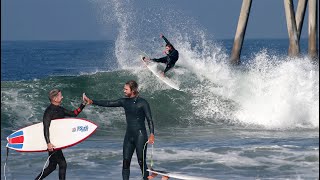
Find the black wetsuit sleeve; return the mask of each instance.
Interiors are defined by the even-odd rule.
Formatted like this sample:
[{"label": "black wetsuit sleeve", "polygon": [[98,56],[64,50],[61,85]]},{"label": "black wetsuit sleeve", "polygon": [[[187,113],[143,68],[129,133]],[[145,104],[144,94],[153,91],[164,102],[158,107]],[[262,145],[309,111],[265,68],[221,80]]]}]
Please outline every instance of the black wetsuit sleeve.
[{"label": "black wetsuit sleeve", "polygon": [[119,100],[92,100],[94,105],[102,106],[103,107],[121,107],[123,106],[123,102],[122,99],[117,99]]},{"label": "black wetsuit sleeve", "polygon": [[49,129],[51,121],[51,117],[49,112],[48,114],[47,110],[44,114],[43,119],[43,120],[44,136],[47,144],[50,143],[49,133]]},{"label": "black wetsuit sleeve", "polygon": [[168,56],[166,56],[159,58],[155,58],[151,59],[152,61],[157,62],[163,63],[167,63],[167,60]]},{"label": "black wetsuit sleeve", "polygon": [[64,108],[63,107],[64,111],[64,115],[66,116],[73,117],[79,116],[77,115],[82,111],[85,106],[84,104],[81,104],[78,108],[72,111],[68,110]]},{"label": "black wetsuit sleeve", "polygon": [[166,36],[162,36],[163,40],[167,43],[165,44],[170,44],[173,48],[174,49],[175,49],[171,43],[169,42],[167,38],[164,37]]},{"label": "black wetsuit sleeve", "polygon": [[154,124],[152,118],[150,107],[147,101],[144,106],[143,106],[145,114],[147,121],[149,127],[150,133],[154,134]]}]

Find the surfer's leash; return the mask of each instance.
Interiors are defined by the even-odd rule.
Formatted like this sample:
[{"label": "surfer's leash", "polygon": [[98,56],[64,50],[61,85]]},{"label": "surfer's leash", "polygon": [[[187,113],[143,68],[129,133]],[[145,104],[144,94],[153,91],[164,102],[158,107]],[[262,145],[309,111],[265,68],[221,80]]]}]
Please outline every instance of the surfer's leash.
[{"label": "surfer's leash", "polygon": [[[146,147],[149,142],[149,140],[144,144],[143,153],[143,163],[142,161],[143,165],[143,166],[142,170],[143,168],[142,179],[144,178],[144,172],[145,172],[144,168],[145,168],[144,166],[145,162],[144,164],[145,161],[144,154]],[[154,163],[153,160],[153,143],[151,148],[150,163],[150,169],[152,169]]]}]

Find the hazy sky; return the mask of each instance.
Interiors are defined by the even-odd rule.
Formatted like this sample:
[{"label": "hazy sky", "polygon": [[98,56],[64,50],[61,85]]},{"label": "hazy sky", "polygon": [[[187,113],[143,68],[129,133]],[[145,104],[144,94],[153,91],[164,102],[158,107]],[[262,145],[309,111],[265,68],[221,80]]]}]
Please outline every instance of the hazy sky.
[{"label": "hazy sky", "polygon": [[[25,1],[21,0],[1,0],[1,39],[4,40],[104,40],[106,39],[111,40],[115,39],[117,32],[116,26],[112,24],[109,25],[101,22],[101,13],[98,13],[98,8],[93,5],[92,1],[100,1],[98,0],[29,0]],[[176,9],[183,12],[185,16],[195,19],[204,28],[217,39],[233,38],[236,30],[239,14],[241,8],[242,0],[161,0],[161,3],[168,3],[172,9]],[[251,12],[247,27],[246,38],[288,38],[284,9],[284,5],[283,0],[253,0],[251,8]],[[142,7],[147,8],[155,5],[154,0],[136,0],[136,5]],[[308,10],[306,13],[302,34],[302,38],[306,38],[308,33],[307,28]],[[294,0],[295,8],[298,0]],[[99,0],[102,1],[112,1],[110,0]]]}]

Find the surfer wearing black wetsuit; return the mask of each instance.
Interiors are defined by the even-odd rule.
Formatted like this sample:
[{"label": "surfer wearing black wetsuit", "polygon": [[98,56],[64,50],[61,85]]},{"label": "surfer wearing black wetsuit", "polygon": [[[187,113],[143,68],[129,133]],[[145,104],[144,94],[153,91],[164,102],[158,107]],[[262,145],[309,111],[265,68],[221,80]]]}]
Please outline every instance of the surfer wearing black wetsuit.
[{"label": "surfer wearing black wetsuit", "polygon": [[[179,56],[179,53],[173,46],[163,35],[164,34],[160,34],[160,37],[163,38],[166,43],[165,49],[164,53],[167,55],[161,58],[157,58],[149,59],[155,62],[161,63],[165,63],[166,64],[166,68],[165,69],[163,73],[162,71],[162,76],[164,76],[166,72],[172,68],[178,60]],[[150,60],[148,59],[144,57],[143,56],[143,60]]]},{"label": "surfer wearing black wetsuit", "polygon": [[[123,180],[129,180],[130,174],[130,165],[132,157],[135,149],[136,151],[137,157],[140,168],[143,174],[143,179],[146,180],[150,172],[146,171],[147,168],[146,159],[147,146],[144,146],[148,140],[150,144],[154,144],[154,127],[150,108],[148,103],[144,98],[139,97],[138,84],[132,80],[127,82],[124,86],[124,91],[126,98],[119,98],[121,99],[111,101],[107,100],[92,100],[84,95],[84,100],[88,104],[92,104],[105,107],[123,107],[125,111],[127,126],[123,144],[123,163],[122,174]],[[149,140],[147,136],[147,131],[145,125],[145,120],[146,118],[149,127],[150,133]]]},{"label": "surfer wearing black wetsuit", "polygon": [[82,110],[85,107],[85,103],[82,103],[79,108],[73,111],[70,111],[60,106],[61,103],[63,98],[61,91],[62,90],[56,89],[54,89],[49,92],[49,99],[51,103],[46,109],[43,118],[43,122],[44,136],[47,144],[49,156],[49,164],[36,178],[36,180],[43,179],[56,169],[56,166],[59,165],[59,180],[65,180],[66,178],[66,174],[67,164],[64,156],[61,149],[59,150],[54,150],[54,146],[52,143],[51,144],[49,131],[51,120],[64,118],[67,116],[72,117],[76,117]]}]

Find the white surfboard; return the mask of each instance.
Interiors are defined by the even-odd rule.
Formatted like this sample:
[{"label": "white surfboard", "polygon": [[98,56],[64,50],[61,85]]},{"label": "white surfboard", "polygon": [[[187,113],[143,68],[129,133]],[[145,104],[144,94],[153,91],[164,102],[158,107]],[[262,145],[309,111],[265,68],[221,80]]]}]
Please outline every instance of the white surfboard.
[{"label": "white surfboard", "polygon": [[190,176],[178,173],[174,173],[163,171],[151,169],[148,169],[146,170],[157,175],[160,175],[166,179],[172,178],[184,180],[215,180],[213,179],[212,179],[201,177]]},{"label": "white surfboard", "polygon": [[178,85],[171,80],[167,77],[165,77],[161,76],[161,72],[157,67],[157,63],[151,61],[147,62],[142,59],[143,57],[142,55],[140,58],[141,60],[152,73],[166,84],[172,88],[177,89],[175,90],[181,91]]},{"label": "white surfboard", "polygon": [[[97,125],[90,121],[85,119],[73,118],[65,118],[59,119],[52,120],[49,128],[50,138],[51,143],[55,146],[55,149],[63,149],[77,144],[83,141],[95,132]],[[43,123],[41,122],[36,124],[28,126],[16,131],[7,137],[8,142],[6,147],[21,152],[40,152],[47,151],[47,145],[44,136],[43,127]]]}]

